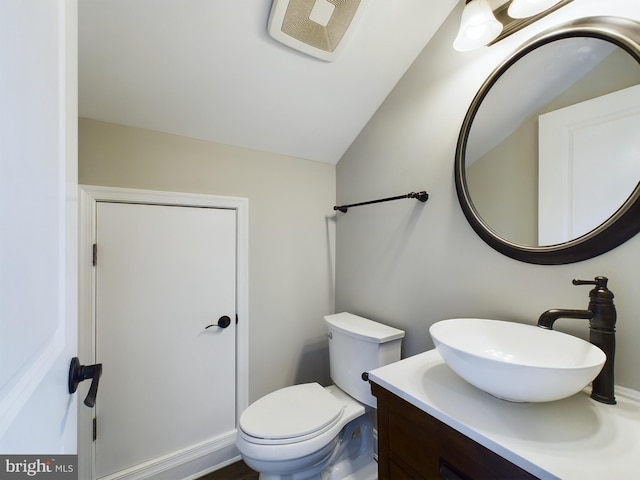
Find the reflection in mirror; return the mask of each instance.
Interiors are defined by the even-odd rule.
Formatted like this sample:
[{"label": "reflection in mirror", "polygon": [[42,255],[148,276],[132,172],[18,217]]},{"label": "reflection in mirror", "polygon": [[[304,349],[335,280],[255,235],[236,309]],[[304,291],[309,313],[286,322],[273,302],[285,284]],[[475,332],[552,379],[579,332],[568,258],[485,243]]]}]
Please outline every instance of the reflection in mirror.
[{"label": "reflection in mirror", "polygon": [[628,199],[640,180],[640,114],[640,64],[629,52],[605,39],[582,36],[556,39],[531,51],[510,66],[493,84],[479,106],[468,133],[465,158],[466,186],[478,215],[498,236],[514,244],[533,247],[560,244],[584,235],[602,224]]}]

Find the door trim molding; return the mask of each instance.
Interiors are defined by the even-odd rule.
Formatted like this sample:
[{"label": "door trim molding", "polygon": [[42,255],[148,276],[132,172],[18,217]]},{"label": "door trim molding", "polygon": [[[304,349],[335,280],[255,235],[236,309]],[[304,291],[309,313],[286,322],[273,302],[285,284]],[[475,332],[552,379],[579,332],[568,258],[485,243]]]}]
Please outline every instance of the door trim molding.
[{"label": "door trim molding", "polygon": [[[93,244],[95,240],[97,203],[102,201],[111,202],[217,208],[235,210],[237,222],[236,307],[239,320],[236,330],[236,428],[240,414],[248,405],[249,349],[248,266],[249,244],[248,234],[249,224],[249,202],[248,198],[208,195],[84,185],[79,185],[79,235],[78,252],[79,256],[78,273],[78,352],[82,361],[95,363],[94,325],[95,309],[95,278],[92,264]],[[78,401],[78,439],[79,471],[82,478],[93,478],[93,453],[94,443],[91,436],[91,429],[93,410],[85,407]],[[89,387],[81,385],[80,389]],[[86,394],[82,390],[79,395]]]}]

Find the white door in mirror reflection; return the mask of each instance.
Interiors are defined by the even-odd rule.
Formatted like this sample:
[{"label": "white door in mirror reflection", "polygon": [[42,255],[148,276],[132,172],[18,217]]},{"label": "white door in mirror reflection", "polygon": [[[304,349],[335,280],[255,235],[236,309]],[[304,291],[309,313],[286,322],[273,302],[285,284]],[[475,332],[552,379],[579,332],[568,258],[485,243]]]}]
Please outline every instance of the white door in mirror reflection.
[{"label": "white door in mirror reflection", "polygon": [[640,180],[640,84],[539,116],[539,191],[544,193],[539,196],[539,245],[553,245],[576,238],[589,232],[604,222],[625,202]]}]

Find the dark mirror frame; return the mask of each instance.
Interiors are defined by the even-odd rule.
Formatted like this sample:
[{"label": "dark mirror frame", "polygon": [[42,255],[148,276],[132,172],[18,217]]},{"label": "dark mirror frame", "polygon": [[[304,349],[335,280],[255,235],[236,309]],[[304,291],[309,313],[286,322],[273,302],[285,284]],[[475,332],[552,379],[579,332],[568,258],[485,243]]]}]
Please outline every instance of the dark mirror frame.
[{"label": "dark mirror frame", "polygon": [[[565,243],[546,246],[528,246],[516,244],[499,236],[490,226],[486,224],[475,208],[469,194],[466,180],[465,161],[467,142],[472,123],[482,102],[494,84],[512,65],[530,52],[542,46],[561,39],[575,37],[587,37],[598,38],[614,44],[628,52],[640,64],[640,23],[627,19],[615,17],[591,17],[572,21],[546,31],[536,36],[519,48],[488,77],[474,98],[464,120],[458,140],[456,151],[454,176],[456,189],[459,201],[465,216],[476,233],[489,245],[500,253],[517,260],[533,264],[554,265],[573,263],[595,257],[620,245],[640,232],[640,182],[623,205],[608,219],[602,224],[586,234]],[[596,193],[593,201],[597,201]]]}]

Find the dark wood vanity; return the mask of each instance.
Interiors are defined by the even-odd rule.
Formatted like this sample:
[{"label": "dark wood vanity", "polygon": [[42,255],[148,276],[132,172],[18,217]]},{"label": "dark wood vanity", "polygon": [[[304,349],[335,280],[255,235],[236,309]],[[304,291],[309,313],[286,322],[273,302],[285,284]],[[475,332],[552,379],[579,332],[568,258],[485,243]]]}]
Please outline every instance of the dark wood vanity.
[{"label": "dark wood vanity", "polygon": [[379,480],[430,479],[461,480],[499,480],[536,479],[536,477],[460,433],[380,386],[371,382],[372,392],[377,398]]}]

